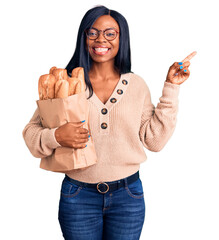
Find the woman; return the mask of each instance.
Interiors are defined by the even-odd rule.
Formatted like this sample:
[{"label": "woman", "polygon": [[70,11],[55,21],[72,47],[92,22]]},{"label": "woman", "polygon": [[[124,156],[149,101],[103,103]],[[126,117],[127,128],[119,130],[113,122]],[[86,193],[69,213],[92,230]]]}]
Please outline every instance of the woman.
[{"label": "woman", "polygon": [[154,152],[160,151],[165,145],[174,131],[178,106],[179,85],[189,77],[189,61],[195,53],[190,55],[180,63],[176,62],[169,69],[164,86],[162,95],[156,109],[152,103],[149,90],[145,82],[142,78],[131,71],[129,31],[127,22],[121,14],[102,6],[91,8],[85,15],[79,27],[76,50],[66,69],[70,77],[73,68],[80,66],[85,69],[86,93],[89,104],[89,123],[91,132],[84,128],[82,123],[68,123],[58,128],[48,129],[41,126],[38,108],[32,118],[23,131],[25,142],[33,155],[40,158],[51,155],[54,149],[60,146],[79,148],[85,148],[91,134],[93,138],[98,159],[98,163],[83,169],[77,169],[66,173],[62,183],[59,207],[59,222],[65,239],[89,240],[93,239],[98,240],[102,239],[114,240],[118,239],[133,240],[139,239],[145,218],[145,207],[143,186],[139,174],[140,163],[144,162],[147,158],[142,146]]}]

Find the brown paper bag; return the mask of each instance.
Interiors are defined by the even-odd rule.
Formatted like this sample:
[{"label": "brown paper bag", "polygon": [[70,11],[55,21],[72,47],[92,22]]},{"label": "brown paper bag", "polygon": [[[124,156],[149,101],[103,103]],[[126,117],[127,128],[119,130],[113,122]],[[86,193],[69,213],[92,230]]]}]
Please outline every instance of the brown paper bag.
[{"label": "brown paper bag", "polygon": [[[85,91],[77,94],[72,95],[66,98],[58,98],[43,100],[36,100],[38,106],[42,125],[47,128],[53,128],[58,127],[68,122],[79,122],[85,120],[83,127],[90,131],[89,126],[89,109],[88,102],[86,98]],[[78,149],[65,147],[59,147],[55,149],[52,155],[47,157],[41,158],[40,168],[51,171],[58,172],[66,172],[74,169],[83,168],[93,165],[97,162],[97,158],[95,150],[94,143],[92,137],[90,137],[86,147],[82,149]]]}]

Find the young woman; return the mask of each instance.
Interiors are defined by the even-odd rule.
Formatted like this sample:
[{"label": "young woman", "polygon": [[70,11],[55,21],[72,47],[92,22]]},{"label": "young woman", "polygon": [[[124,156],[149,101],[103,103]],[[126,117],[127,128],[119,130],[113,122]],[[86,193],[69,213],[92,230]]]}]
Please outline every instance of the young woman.
[{"label": "young woman", "polygon": [[176,62],[170,67],[165,81],[161,98],[156,108],[151,102],[150,92],[145,82],[142,78],[131,71],[129,28],[126,20],[120,13],[102,6],[91,8],[84,16],[79,28],[75,53],[66,68],[70,77],[72,69],[79,66],[84,68],[87,88],[86,93],[89,104],[89,119],[90,133],[84,128],[82,123],[68,123],[58,128],[48,129],[41,126],[38,108],[32,118],[23,131],[25,142],[33,155],[40,158],[51,155],[54,149],[60,146],[79,148],[85,148],[90,136],[93,138],[98,159],[98,163],[83,169],[77,169],[66,173],[62,183],[59,207],[59,221],[64,238],[70,240],[99,240],[103,239],[108,240],[136,240],[140,238],[145,216],[145,207],[143,186],[139,174],[140,164],[147,159],[143,147],[156,152],[163,148],[173,133],[176,123],[176,118],[178,107],[178,101],[179,85],[189,77],[189,61],[195,53],[191,54],[181,62]]}]

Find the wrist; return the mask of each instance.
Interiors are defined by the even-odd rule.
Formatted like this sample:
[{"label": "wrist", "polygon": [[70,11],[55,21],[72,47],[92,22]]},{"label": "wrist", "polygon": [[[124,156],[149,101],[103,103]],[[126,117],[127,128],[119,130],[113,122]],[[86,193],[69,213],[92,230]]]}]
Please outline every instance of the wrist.
[{"label": "wrist", "polygon": [[170,81],[170,80],[167,79],[165,82],[167,82],[171,84],[177,85],[181,85],[179,83],[175,83]]},{"label": "wrist", "polygon": [[165,82],[167,82],[171,83],[172,82],[168,79],[167,78]]},{"label": "wrist", "polygon": [[60,134],[58,128],[57,128],[54,133],[55,138],[57,142],[61,145],[61,144],[60,141],[61,143]]}]

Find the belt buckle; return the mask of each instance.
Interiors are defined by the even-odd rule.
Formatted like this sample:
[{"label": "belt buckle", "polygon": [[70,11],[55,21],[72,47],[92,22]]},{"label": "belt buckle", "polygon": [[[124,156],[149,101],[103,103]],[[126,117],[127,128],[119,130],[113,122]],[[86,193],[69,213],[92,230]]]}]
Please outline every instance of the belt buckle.
[{"label": "belt buckle", "polygon": [[[109,188],[109,185],[107,183],[103,182],[99,182],[97,185],[97,190],[101,193],[105,193],[108,192]],[[105,184],[107,186],[107,190],[103,192],[101,192],[99,189],[99,185],[101,184]]]}]

